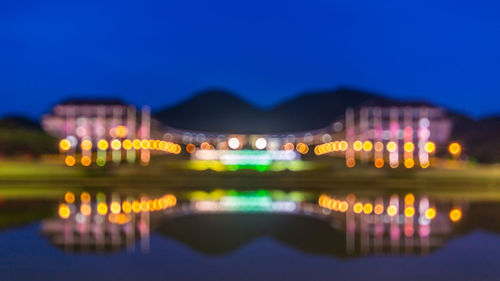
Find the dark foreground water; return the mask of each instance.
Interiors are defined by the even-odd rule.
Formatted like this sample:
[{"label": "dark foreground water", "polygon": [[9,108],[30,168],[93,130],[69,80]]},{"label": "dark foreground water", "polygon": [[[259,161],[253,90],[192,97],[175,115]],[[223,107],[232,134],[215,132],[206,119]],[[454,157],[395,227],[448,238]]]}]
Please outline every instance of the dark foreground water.
[{"label": "dark foreground water", "polygon": [[[89,192],[90,200],[80,200],[81,192],[74,192],[76,199],[69,204],[64,198],[40,201],[34,199],[1,202],[2,230],[0,234],[0,280],[322,280],[500,280],[500,239],[497,216],[500,205],[495,202],[474,202],[431,197],[418,194],[390,194],[382,196],[367,194],[341,194],[269,191],[240,192],[218,190],[162,194],[132,195]],[[107,210],[98,211],[99,202],[106,204]],[[141,207],[134,212],[134,201]],[[344,202],[349,206],[344,211]]]}]

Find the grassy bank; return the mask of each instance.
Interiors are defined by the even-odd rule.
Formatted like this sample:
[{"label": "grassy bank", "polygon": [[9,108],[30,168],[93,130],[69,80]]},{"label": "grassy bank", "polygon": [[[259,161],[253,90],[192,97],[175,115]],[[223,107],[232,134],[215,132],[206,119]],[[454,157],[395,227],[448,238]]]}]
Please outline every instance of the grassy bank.
[{"label": "grassy bank", "polygon": [[500,197],[500,166],[492,165],[477,166],[457,169],[399,169],[364,167],[346,168],[335,162],[324,162],[316,163],[318,169],[302,171],[261,172],[252,170],[243,170],[227,172],[218,172],[210,170],[201,171],[184,169],[186,163],[179,160],[157,159],[147,167],[136,165],[109,165],[105,167],[66,167],[57,159],[47,159],[38,161],[0,161],[0,197],[27,197],[31,196],[46,197],[58,196],[67,189],[87,189],[151,190],[214,189],[218,188],[231,189],[281,189],[290,190],[295,189],[325,191],[331,190],[344,191],[366,190],[375,192],[422,191],[438,194],[467,194],[472,197]]}]

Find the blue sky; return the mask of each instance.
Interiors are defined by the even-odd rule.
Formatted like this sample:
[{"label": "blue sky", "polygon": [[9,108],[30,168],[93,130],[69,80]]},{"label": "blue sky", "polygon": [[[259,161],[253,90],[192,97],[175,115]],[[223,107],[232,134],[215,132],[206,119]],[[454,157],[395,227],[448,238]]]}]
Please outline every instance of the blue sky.
[{"label": "blue sky", "polygon": [[497,15],[500,5],[498,1],[391,1],[342,0],[292,1],[221,1],[39,1],[9,0],[0,2],[0,115],[16,113],[37,117],[55,103],[74,94],[93,96],[115,96],[138,105],[149,104],[154,109],[186,99],[196,91],[213,87],[225,88],[258,105],[269,106],[304,91],[348,86],[383,93],[396,98],[429,100],[476,116],[500,113],[500,19]]}]

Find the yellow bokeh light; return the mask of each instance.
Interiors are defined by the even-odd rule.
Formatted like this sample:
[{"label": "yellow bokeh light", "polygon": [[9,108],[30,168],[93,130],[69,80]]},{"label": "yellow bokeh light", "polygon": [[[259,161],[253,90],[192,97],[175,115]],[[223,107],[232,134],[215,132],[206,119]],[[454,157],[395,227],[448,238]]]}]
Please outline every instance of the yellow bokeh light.
[{"label": "yellow bokeh light", "polygon": [[430,142],[430,141],[425,143],[424,148],[427,153],[431,153],[435,152],[436,148],[436,146],[434,142]]},{"label": "yellow bokeh light", "polygon": [[408,158],[404,160],[404,164],[406,168],[410,168],[414,167],[414,160],[412,158]]},{"label": "yellow bokeh light", "polygon": [[61,203],[63,204],[60,204],[58,209],[58,213],[61,218],[66,219],[70,216],[71,212],[69,207],[65,203]]},{"label": "yellow bokeh light", "polygon": [[404,213],[406,217],[410,217],[414,216],[415,212],[415,211],[414,207],[406,207],[404,211]]},{"label": "yellow bokeh light", "polygon": [[128,201],[124,201],[122,204],[122,209],[124,213],[130,213],[132,210],[132,204]]},{"label": "yellow bokeh light", "polygon": [[359,141],[355,141],[353,145],[354,150],[356,151],[360,151],[362,149],[363,145],[363,143],[362,142],[358,140]]},{"label": "yellow bokeh light", "polygon": [[170,194],[166,195],[166,198],[168,203],[167,205],[171,206],[175,206],[177,201],[176,197],[173,195]]},{"label": "yellow bokeh light", "polygon": [[160,141],[158,148],[163,151],[168,150],[169,143],[165,141]]},{"label": "yellow bokeh light", "polygon": [[359,202],[355,204],[354,203],[353,209],[356,214],[358,214],[362,212],[363,210],[363,204]]},{"label": "yellow bokeh light", "polygon": [[70,204],[74,203],[75,199],[75,195],[71,192],[66,192],[64,196],[64,198],[66,202],[66,203]]},{"label": "yellow bokeh light", "polygon": [[462,213],[461,209],[457,208],[455,208],[451,210],[449,214],[449,217],[452,222],[458,222],[462,217]]},{"label": "yellow bokeh light", "polygon": [[327,152],[333,152],[335,150],[334,143],[335,142],[331,142],[326,144],[326,148]]},{"label": "yellow bokeh light", "polygon": [[363,150],[367,152],[371,151],[373,149],[373,145],[371,141],[365,141],[363,144]]},{"label": "yellow bokeh light", "polygon": [[149,211],[148,201],[144,199],[143,200],[142,199],[140,203],[141,207],[141,209],[144,213],[145,212]]},{"label": "yellow bokeh light", "polygon": [[110,209],[111,213],[116,214],[120,213],[121,209],[120,203],[116,201],[113,201],[110,205]]},{"label": "yellow bokeh light", "polygon": [[106,203],[104,202],[100,202],[99,204],[98,202],[97,208],[97,212],[101,215],[106,215],[108,211],[108,207]]},{"label": "yellow bokeh light", "polygon": [[86,139],[81,142],[81,149],[84,150],[91,150],[92,148],[92,142],[90,140]]},{"label": "yellow bokeh light", "polygon": [[63,139],[59,142],[59,146],[60,150],[65,151],[69,150],[71,147],[71,143],[70,141],[66,139]]},{"label": "yellow bokeh light", "polygon": [[110,145],[113,150],[119,150],[121,148],[121,144],[120,140],[116,139],[115,139],[111,141]]},{"label": "yellow bokeh light", "polygon": [[180,145],[176,144],[175,143],[174,150],[174,154],[179,154],[181,152],[181,148]]},{"label": "yellow bokeh light", "polygon": [[158,203],[159,201],[158,199],[154,199],[153,202],[153,209],[157,210],[161,209],[160,208]]},{"label": "yellow bokeh light", "polygon": [[448,149],[451,154],[455,156],[459,155],[461,152],[461,148],[460,144],[456,143],[458,142],[454,142],[449,145]]},{"label": "yellow bokeh light", "polygon": [[148,200],[147,203],[149,212],[150,211],[156,211],[155,207],[153,203],[153,200]]},{"label": "yellow bokeh light", "polygon": [[320,150],[320,145],[316,145],[314,149],[314,153],[317,155],[318,155],[322,154]]},{"label": "yellow bokeh light", "polygon": [[415,147],[413,143],[411,142],[406,142],[404,145],[404,150],[407,152],[413,152]]},{"label": "yellow bokeh light", "polygon": [[141,142],[141,149],[149,149],[149,141],[145,139],[144,138]]},{"label": "yellow bokeh light", "polygon": [[346,151],[348,147],[348,143],[345,141],[340,141],[339,146],[340,150],[342,151]]},{"label": "yellow bokeh light", "polygon": [[346,212],[348,208],[348,203],[345,201],[341,201],[339,204],[339,211],[344,212]]},{"label": "yellow bokeh light", "polygon": [[109,145],[107,141],[103,139],[102,139],[98,141],[97,145],[100,150],[107,150],[109,146]]},{"label": "yellow bokeh light", "polygon": [[139,213],[141,210],[141,205],[139,201],[135,200],[134,200],[132,204],[132,209],[134,213]]},{"label": "yellow bokeh light", "polygon": [[128,150],[132,149],[133,145],[131,140],[127,139],[125,141],[124,139],[122,146],[123,144],[123,148],[126,150]]},{"label": "yellow bokeh light", "polygon": [[396,151],[397,147],[397,144],[393,141],[391,141],[387,143],[386,147],[387,151],[392,152]]},{"label": "yellow bokeh light", "polygon": [[85,192],[82,192],[80,196],[81,202],[85,203],[89,203],[91,200],[91,195],[87,192],[83,191]]},{"label": "yellow bokeh light", "polygon": [[323,207],[325,203],[325,202],[328,198],[328,196],[324,194],[322,194],[318,199],[318,204]]},{"label": "yellow bokeh light", "polygon": [[309,150],[309,148],[306,144],[302,143],[298,143],[296,146],[296,150],[300,153],[303,154],[307,154]]},{"label": "yellow bokeh light", "polygon": [[156,142],[155,140],[151,139],[149,141],[149,149],[153,150],[157,149]]},{"label": "yellow bokeh light", "polygon": [[365,205],[364,203],[363,209],[363,213],[366,214],[371,214],[373,210],[373,205],[370,203],[366,203]]},{"label": "yellow bokeh light", "polygon": [[138,139],[134,139],[132,143],[133,147],[133,148],[137,150],[141,148],[141,141]]},{"label": "yellow bokeh light", "polygon": [[398,211],[396,206],[392,205],[388,206],[387,210],[387,214],[390,216],[394,216],[396,215]]},{"label": "yellow bokeh light", "polygon": [[434,208],[430,208],[425,211],[425,217],[430,220],[434,219],[436,215],[436,209]]},{"label": "yellow bokeh light", "polygon": [[74,156],[69,155],[65,157],[65,163],[67,166],[71,166],[70,167],[75,165],[76,164],[76,160]]},{"label": "yellow bokeh light", "polygon": [[329,209],[330,209],[332,208],[333,200],[329,198],[326,200],[325,207]]},{"label": "yellow bokeh light", "polygon": [[333,206],[331,206],[334,211],[338,211],[338,206],[340,202],[337,200],[333,200],[332,205]]}]

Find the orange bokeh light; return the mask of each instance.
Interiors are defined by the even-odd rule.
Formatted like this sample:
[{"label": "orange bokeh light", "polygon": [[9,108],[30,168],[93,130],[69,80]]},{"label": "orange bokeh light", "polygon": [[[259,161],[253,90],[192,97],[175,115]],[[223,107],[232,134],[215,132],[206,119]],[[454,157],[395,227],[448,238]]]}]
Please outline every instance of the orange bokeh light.
[{"label": "orange bokeh light", "polygon": [[62,139],[59,144],[59,146],[62,151],[66,151],[70,149],[71,148],[71,144],[69,140],[65,139]]},{"label": "orange bokeh light", "polygon": [[71,166],[70,167],[75,165],[76,164],[76,160],[74,156],[69,155],[65,157],[65,163],[67,166]]},{"label": "orange bokeh light", "polygon": [[451,154],[455,156],[459,155],[461,152],[461,148],[460,144],[456,143],[458,142],[454,142],[449,145],[448,149],[450,153]]},{"label": "orange bokeh light", "polygon": [[458,222],[462,217],[462,213],[461,209],[457,208],[455,208],[451,210],[449,214],[449,217],[452,222]]},{"label": "orange bokeh light", "polygon": [[195,145],[190,143],[191,144],[186,145],[186,151],[191,154],[195,152],[196,151],[196,147]]}]

